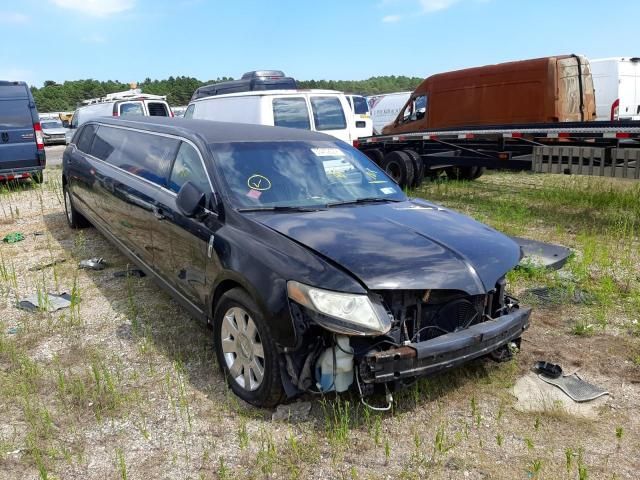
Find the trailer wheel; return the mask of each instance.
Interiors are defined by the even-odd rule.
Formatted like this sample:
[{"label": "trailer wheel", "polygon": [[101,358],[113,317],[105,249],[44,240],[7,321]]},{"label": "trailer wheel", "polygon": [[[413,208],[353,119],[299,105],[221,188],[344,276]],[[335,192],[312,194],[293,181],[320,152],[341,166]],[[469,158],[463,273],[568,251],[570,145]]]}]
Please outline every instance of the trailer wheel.
[{"label": "trailer wheel", "polygon": [[373,148],[375,149],[370,149],[363,152],[364,153],[369,157],[369,159],[379,166],[381,166],[384,158],[384,154],[383,151],[377,148]]},{"label": "trailer wheel", "polygon": [[381,166],[385,171],[389,175],[403,188],[412,186],[414,178],[413,160],[404,151],[394,151],[385,155],[383,162]]},{"label": "trailer wheel", "polygon": [[411,186],[414,188],[419,187],[423,180],[425,172],[424,165],[422,158],[416,151],[408,149],[403,150],[411,159],[413,164],[414,170],[414,178]]},{"label": "trailer wheel", "polygon": [[482,175],[484,171],[482,167],[475,167],[450,167],[445,170],[448,178],[450,179],[465,180],[473,180],[477,178]]}]

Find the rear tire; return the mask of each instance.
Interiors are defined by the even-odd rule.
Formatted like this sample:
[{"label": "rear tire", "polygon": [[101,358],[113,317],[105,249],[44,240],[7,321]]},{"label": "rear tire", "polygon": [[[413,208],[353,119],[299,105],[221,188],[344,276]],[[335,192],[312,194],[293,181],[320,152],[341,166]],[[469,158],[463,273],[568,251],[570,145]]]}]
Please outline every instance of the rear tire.
[{"label": "rear tire", "polygon": [[268,328],[263,312],[245,291],[239,288],[234,288],[223,294],[215,309],[213,326],[215,349],[218,362],[229,387],[239,397],[250,404],[260,407],[272,407],[280,403],[284,395],[276,346]]},{"label": "rear tire", "polygon": [[424,179],[424,164],[421,156],[414,150],[407,149],[403,151],[412,159],[414,170],[414,178],[411,186],[414,188],[418,187]]},{"label": "rear tire", "polygon": [[63,184],[63,193],[65,208],[65,212],[68,224],[71,228],[76,229],[86,227],[91,225],[86,218],[75,209],[72,198],[69,192],[67,184]]},{"label": "rear tire", "polygon": [[376,149],[365,150],[363,153],[371,160],[376,164],[379,166],[381,166],[384,159],[384,154],[381,149],[374,148]]},{"label": "rear tire", "polygon": [[411,186],[414,179],[414,168],[412,159],[404,151],[394,151],[385,155],[383,162],[381,166],[389,176],[391,176],[402,188]]}]

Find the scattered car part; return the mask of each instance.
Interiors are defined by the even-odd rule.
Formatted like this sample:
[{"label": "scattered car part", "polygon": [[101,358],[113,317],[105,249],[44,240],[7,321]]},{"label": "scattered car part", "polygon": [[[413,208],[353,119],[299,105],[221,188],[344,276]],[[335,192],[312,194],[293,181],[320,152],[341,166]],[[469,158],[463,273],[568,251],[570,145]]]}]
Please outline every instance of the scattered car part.
[{"label": "scattered car part", "polygon": [[39,264],[33,266],[28,269],[30,271],[39,271],[53,266],[62,263],[66,262],[66,259],[62,258],[61,258],[51,261]]},{"label": "scattered car part", "polygon": [[39,311],[53,312],[64,308],[68,308],[71,304],[72,297],[66,293],[58,294],[48,293],[31,295],[19,301],[17,307],[29,311]]},{"label": "scattered car part", "polygon": [[97,270],[97,271],[102,270],[106,267],[106,263],[102,257],[94,257],[94,258],[82,260],[79,263],[78,268],[82,269],[86,269]]},{"label": "scattered car part", "polygon": [[123,277],[134,277],[141,278],[146,276],[146,274],[141,269],[135,268],[128,268],[127,270],[123,270],[114,272],[114,277],[122,278]]},{"label": "scattered car part", "polygon": [[8,243],[16,243],[21,241],[25,238],[23,234],[19,232],[13,232],[8,234],[3,238],[3,242]]},{"label": "scattered car part", "polygon": [[520,237],[511,237],[515,242],[519,244],[524,255],[519,266],[524,266],[531,265],[544,267],[551,270],[558,270],[565,265],[571,254],[571,250],[567,247]]},{"label": "scattered car part", "polygon": [[562,376],[555,378],[551,378],[539,373],[538,377],[545,382],[556,386],[576,402],[584,402],[592,400],[604,395],[608,395],[609,392],[599,387],[585,381],[575,373],[567,376]]},{"label": "scattered car part", "polygon": [[537,361],[534,365],[533,369],[537,373],[551,379],[559,378],[562,375],[563,371],[560,365],[551,363],[546,361]]}]

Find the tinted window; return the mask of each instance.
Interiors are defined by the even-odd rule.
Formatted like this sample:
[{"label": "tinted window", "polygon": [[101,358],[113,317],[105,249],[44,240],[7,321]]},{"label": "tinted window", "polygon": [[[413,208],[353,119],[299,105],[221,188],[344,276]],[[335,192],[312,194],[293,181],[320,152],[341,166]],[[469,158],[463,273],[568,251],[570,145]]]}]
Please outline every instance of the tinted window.
[{"label": "tinted window", "polygon": [[169,184],[169,188],[173,191],[177,193],[185,182],[190,181],[194,184],[199,187],[202,192],[210,192],[211,188],[208,182],[208,178],[203,166],[202,162],[196,150],[189,144],[182,142],[179,150],[177,154],[171,174]]},{"label": "tinted window", "polygon": [[33,128],[33,123],[27,99],[11,100],[0,100],[0,127],[14,128],[23,127],[29,127]]},{"label": "tinted window", "polygon": [[215,143],[209,146],[215,153],[215,168],[222,176],[234,205],[245,208],[268,206],[301,206],[324,205],[339,202],[352,201],[362,198],[373,198],[402,200],[406,198],[401,189],[377,166],[361,152],[338,141],[294,141],[266,142]]},{"label": "tinted window", "polygon": [[306,102],[304,98],[281,98],[272,100],[274,120],[274,125],[277,126],[310,130],[310,123],[307,106]]},{"label": "tinted window", "polygon": [[188,106],[183,116],[185,117],[183,118],[191,118],[193,117],[193,113],[195,108],[195,104],[192,104]]},{"label": "tinted window", "polygon": [[79,150],[86,153],[91,153],[91,145],[94,137],[95,131],[97,127],[92,124],[85,126],[80,133],[77,140],[76,145]]},{"label": "tinted window", "polygon": [[58,128],[62,128],[63,126],[61,121],[53,121],[47,120],[49,121],[45,121],[41,122],[41,128],[46,129]]},{"label": "tinted window", "polygon": [[141,103],[124,103],[120,105],[120,116],[137,115],[144,115],[143,107]]},{"label": "tinted window", "polygon": [[351,98],[353,99],[354,114],[365,114],[369,113],[369,110],[367,102],[365,98],[360,96],[355,96]]},{"label": "tinted window", "polygon": [[337,97],[312,97],[310,98],[316,130],[336,130],[346,128],[346,121],[343,110],[342,105]]},{"label": "tinted window", "polygon": [[147,102],[147,106],[150,116],[169,116],[167,108],[164,103],[154,102]]},{"label": "tinted window", "polygon": [[178,146],[178,140],[141,132],[109,127],[103,125],[98,128],[91,150],[92,155],[124,170],[160,185],[165,185],[165,177]]}]

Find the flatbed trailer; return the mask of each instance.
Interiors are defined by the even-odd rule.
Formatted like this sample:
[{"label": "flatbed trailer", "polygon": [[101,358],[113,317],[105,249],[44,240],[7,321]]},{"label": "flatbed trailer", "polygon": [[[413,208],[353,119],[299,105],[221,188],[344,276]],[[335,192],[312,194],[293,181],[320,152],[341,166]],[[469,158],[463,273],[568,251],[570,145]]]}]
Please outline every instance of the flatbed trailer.
[{"label": "flatbed trailer", "polygon": [[514,125],[500,125],[436,130],[360,138],[357,147],[384,169],[402,186],[417,186],[423,178],[436,176],[443,172],[465,179],[476,179],[487,169],[528,170],[544,173],[557,173],[591,175],[640,179],[640,121],[593,121]]}]

